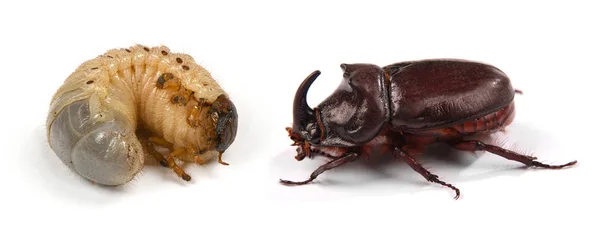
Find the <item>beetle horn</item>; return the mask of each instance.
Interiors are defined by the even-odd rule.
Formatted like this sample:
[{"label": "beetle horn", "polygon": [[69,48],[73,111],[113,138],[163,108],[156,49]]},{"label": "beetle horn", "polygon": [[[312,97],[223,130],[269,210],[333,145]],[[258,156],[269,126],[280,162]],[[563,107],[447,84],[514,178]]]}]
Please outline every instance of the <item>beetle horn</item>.
[{"label": "beetle horn", "polygon": [[307,94],[309,89],[312,84],[321,73],[319,70],[316,70],[307,77],[302,83],[299,87],[296,93],[294,101],[293,113],[294,125],[294,130],[306,129],[306,125],[310,120],[314,120],[315,116],[314,109],[310,108],[307,102]]}]

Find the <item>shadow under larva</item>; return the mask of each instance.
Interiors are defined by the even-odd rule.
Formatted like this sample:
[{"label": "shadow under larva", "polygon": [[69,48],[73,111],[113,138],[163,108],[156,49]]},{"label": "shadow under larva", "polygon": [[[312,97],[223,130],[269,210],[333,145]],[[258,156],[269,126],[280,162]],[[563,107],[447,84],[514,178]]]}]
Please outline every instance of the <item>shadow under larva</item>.
[{"label": "shadow under larva", "polygon": [[[235,139],[237,131],[237,112],[234,103],[230,100],[228,95],[203,67],[197,64],[192,57],[186,54],[174,53],[164,46],[150,48],[142,45],[135,45],[129,48],[112,49],[97,57],[84,62],[67,78],[54,95],[51,101],[49,113],[46,123],[49,145],[63,163],[80,175],[95,183],[106,185],[119,185],[127,183],[135,177],[143,167],[145,159],[156,159],[161,165],[171,169],[184,180],[188,181],[192,178],[175,161],[191,162],[201,164],[211,159],[218,159],[219,163],[226,165],[221,159],[222,155]],[[166,148],[167,154],[159,153],[160,148]]]}]

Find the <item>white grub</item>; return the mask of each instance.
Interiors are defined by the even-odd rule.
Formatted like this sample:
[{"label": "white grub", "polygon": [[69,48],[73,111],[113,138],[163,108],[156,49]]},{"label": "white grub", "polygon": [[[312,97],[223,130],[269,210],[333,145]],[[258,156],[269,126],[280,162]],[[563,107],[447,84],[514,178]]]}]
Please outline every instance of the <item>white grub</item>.
[{"label": "white grub", "polygon": [[[203,161],[215,157],[214,146],[207,138],[215,136],[214,121],[203,121],[195,128],[188,124],[188,111],[201,99],[207,102],[213,102],[221,95],[228,96],[225,92],[204,68],[196,64],[192,57],[186,54],[172,53],[166,46],[152,47],[136,45],[128,48],[112,49],[97,57],[82,63],[64,82],[52,98],[46,123],[49,145],[61,160],[74,171],[93,182],[106,185],[119,185],[129,182],[142,169],[145,159],[153,159],[144,155],[148,153],[137,132],[142,128],[172,144],[174,148],[191,148],[197,150],[208,150],[199,156]],[[194,103],[189,103],[185,106],[172,103],[173,91],[157,88],[157,79],[165,73],[170,73],[180,81],[180,87],[193,92]]]}]

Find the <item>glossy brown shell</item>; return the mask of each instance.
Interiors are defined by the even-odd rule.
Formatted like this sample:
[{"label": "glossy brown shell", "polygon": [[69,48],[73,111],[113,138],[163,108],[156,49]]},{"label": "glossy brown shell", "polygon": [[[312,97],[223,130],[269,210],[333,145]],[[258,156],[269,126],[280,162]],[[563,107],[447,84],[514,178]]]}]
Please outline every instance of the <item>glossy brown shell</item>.
[{"label": "glossy brown shell", "polygon": [[378,134],[388,121],[389,116],[388,91],[386,86],[384,73],[381,67],[369,64],[342,64],[341,67],[344,72],[344,79],[334,93],[322,102],[318,107],[320,114],[320,122],[324,129],[324,138],[321,142],[321,145],[328,146],[348,146],[365,143],[369,141]]},{"label": "glossy brown shell", "polygon": [[438,128],[452,125],[482,116],[498,110],[510,104],[514,97],[514,90],[507,75],[494,66],[476,62],[452,59],[433,59],[398,63],[384,67],[384,71],[389,75],[389,89],[391,118],[390,123],[394,129],[403,130],[418,130]]}]

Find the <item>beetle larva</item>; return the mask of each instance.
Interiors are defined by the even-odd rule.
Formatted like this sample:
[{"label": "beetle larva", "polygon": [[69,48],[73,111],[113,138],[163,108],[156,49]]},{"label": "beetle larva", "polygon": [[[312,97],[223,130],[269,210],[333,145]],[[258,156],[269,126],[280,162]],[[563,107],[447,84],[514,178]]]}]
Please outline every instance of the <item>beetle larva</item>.
[{"label": "beetle larva", "polygon": [[[173,170],[178,176],[187,181],[192,179],[175,161],[201,163],[217,157],[220,164],[228,165],[221,160],[222,153],[234,142],[237,131],[237,111],[229,96],[202,66],[197,65],[192,57],[186,54],[173,53],[165,46],[149,48],[142,45],[136,45],[126,49],[113,49],[95,58],[82,63],[65,81],[52,98],[47,124],[47,134],[49,145],[63,163],[79,174],[95,183],[107,185],[120,185],[129,182],[143,167],[146,154],[155,158],[160,164]],[[157,146],[168,149],[167,155],[163,155],[156,150]]]}]

